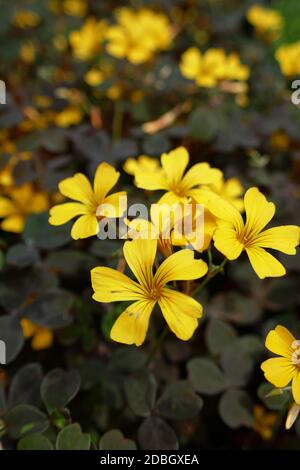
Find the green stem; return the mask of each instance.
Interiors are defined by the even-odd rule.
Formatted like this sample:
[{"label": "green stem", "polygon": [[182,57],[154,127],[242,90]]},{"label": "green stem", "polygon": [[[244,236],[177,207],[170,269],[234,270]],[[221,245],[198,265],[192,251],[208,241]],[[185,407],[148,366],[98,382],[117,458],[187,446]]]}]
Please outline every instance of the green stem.
[{"label": "green stem", "polygon": [[221,272],[222,272],[224,267],[227,262],[227,258],[224,258],[224,260],[222,262],[219,266],[212,266],[208,272],[207,276],[205,278],[195,289],[192,293],[191,296],[193,297],[199,293],[215,276]]},{"label": "green stem", "polygon": [[123,105],[121,101],[120,100],[116,100],[114,106],[113,124],[112,129],[112,139],[113,141],[117,141],[121,138],[122,134],[123,114]]},{"label": "green stem", "polygon": [[168,332],[168,328],[169,327],[165,326],[161,334],[158,338],[154,344],[153,348],[151,350],[145,363],[145,367],[148,367],[154,358],[156,354],[164,340]]}]

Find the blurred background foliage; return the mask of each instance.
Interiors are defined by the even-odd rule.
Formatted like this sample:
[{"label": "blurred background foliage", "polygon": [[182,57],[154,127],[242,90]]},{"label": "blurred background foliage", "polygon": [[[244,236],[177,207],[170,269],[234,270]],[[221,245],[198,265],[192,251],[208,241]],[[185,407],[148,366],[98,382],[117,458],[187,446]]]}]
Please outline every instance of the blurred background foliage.
[{"label": "blurred background foliage", "polygon": [[[46,199],[44,210],[58,201],[57,183],[78,170],[91,176],[101,160],[121,168],[126,158],[145,154],[157,157],[178,145],[186,145],[194,162],[205,161],[222,169],[227,177],[238,177],[245,187],[258,186],[276,203],[278,210],[277,224],[296,223],[300,192],[300,111],[291,101],[291,81],[298,76],[284,76],[275,57],[277,48],[300,40],[300,5],[298,0],[263,2],[232,0],[162,0],[110,1],[0,0],[0,76],[7,86],[7,105],[0,105],[0,190],[2,196],[12,184],[14,189],[29,185],[34,194],[39,190]],[[30,192],[28,205],[20,209],[24,226],[20,233],[0,230],[0,338],[7,342],[7,364],[0,369],[0,433],[3,448],[34,449],[93,449],[262,448],[299,448],[300,419],[292,431],[284,431],[283,422],[288,401],[285,395],[266,397],[272,387],[264,383],[260,362],[265,357],[264,340],[266,333],[278,323],[286,324],[299,338],[299,257],[281,257],[288,268],[288,277],[260,282],[246,262],[234,263],[200,295],[206,312],[194,338],[187,344],[169,336],[148,371],[144,366],[147,354],[164,323],[158,315],[152,322],[148,340],[144,348],[124,347],[109,340],[110,328],[124,305],[100,305],[91,300],[90,269],[102,264],[116,268],[122,244],[117,241],[81,240],[71,242],[69,226],[53,227],[48,224],[48,212],[28,209],[34,195]],[[114,25],[116,8],[122,6],[137,8],[145,7],[165,15],[172,26],[172,40],[170,46],[139,65],[116,58],[97,39],[95,52],[80,59],[69,41],[73,31],[80,31],[88,17]],[[250,71],[249,80],[211,88],[199,87],[181,74],[179,65],[183,52],[194,46],[202,50],[215,47],[236,53]],[[247,11],[255,3],[278,10],[284,21],[281,32],[270,38],[247,20]],[[135,189],[130,176],[123,174],[120,185],[127,190],[131,202],[143,200],[143,193]]]}]

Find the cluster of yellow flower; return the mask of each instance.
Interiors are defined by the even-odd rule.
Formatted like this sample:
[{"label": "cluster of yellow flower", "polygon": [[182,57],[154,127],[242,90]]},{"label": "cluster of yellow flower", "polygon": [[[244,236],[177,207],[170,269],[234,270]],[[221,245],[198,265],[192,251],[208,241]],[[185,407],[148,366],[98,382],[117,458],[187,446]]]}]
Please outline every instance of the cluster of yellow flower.
[{"label": "cluster of yellow flower", "polygon": [[239,57],[236,53],[231,53],[227,55],[223,49],[215,48],[209,49],[203,53],[197,47],[190,47],[182,56],[180,66],[181,73],[185,77],[196,82],[198,86],[211,88],[217,86],[219,82],[226,80],[246,81],[249,76],[249,70],[248,66],[241,64]]},{"label": "cluster of yellow flower", "polygon": [[[124,257],[136,280],[131,279],[123,273],[106,267],[92,269],[92,283],[94,291],[94,299],[100,302],[134,301],[118,318],[111,331],[111,338],[121,343],[141,345],[145,338],[151,313],[154,307],[158,303],[168,325],[178,338],[186,340],[192,337],[202,313],[202,306],[192,297],[191,282],[206,275],[209,268],[203,260],[194,258],[196,253],[208,248],[213,240],[215,248],[225,256],[225,260],[235,260],[245,251],[255,272],[259,278],[283,276],[286,272],[282,264],[265,249],[269,248],[293,255],[299,242],[299,227],[291,225],[264,229],[275,215],[275,206],[256,188],[247,189],[243,202],[241,198],[243,188],[237,179],[225,181],[222,172],[205,162],[196,164],[186,171],[189,161],[189,154],[183,146],[161,156],[161,167],[157,161],[142,155],[138,160],[130,159],[124,164],[125,171],[134,175],[136,186],[147,191],[165,191],[156,204],[162,208],[161,216],[165,214],[165,207],[188,204],[193,208],[196,203],[204,206],[204,247],[197,247],[187,234],[176,244],[172,237],[165,239],[163,217],[157,222],[151,211],[151,221],[139,220],[128,221],[129,227],[137,229],[132,240],[125,242],[123,251]],[[84,174],[78,173],[59,184],[60,193],[74,201],[55,206],[51,209],[49,222],[54,225],[61,225],[79,216],[73,226],[71,234],[74,239],[90,237],[97,234],[99,221],[105,216],[108,203],[115,208],[115,217],[122,217],[126,209],[120,202],[121,197],[127,196],[125,192],[109,193],[118,181],[120,174],[109,164],[101,163],[96,171],[93,187]],[[179,281],[190,281],[183,284],[183,293],[168,285]],[[153,272],[158,251],[166,258]],[[155,237],[145,236],[145,229],[148,236],[149,226],[154,227]],[[246,214],[245,222],[240,212],[244,207]]]},{"label": "cluster of yellow flower", "polygon": [[250,24],[254,27],[258,35],[266,35],[268,38],[273,39],[277,37],[281,30],[283,26],[283,19],[279,13],[275,10],[256,4],[251,6],[247,12],[247,19]]},{"label": "cluster of yellow flower", "polygon": [[277,49],[275,56],[279,63],[281,70],[284,75],[288,77],[292,77],[300,73],[300,41],[290,44],[283,45]]}]

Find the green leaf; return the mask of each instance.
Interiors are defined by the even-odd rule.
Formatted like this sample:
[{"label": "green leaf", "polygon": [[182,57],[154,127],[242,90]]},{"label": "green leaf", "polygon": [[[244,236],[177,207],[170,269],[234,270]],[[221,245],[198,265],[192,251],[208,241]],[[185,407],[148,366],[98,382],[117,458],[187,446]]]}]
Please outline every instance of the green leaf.
[{"label": "green leaf", "polygon": [[157,385],[154,376],[145,370],[145,371],[138,372],[134,375],[125,380],[124,388],[127,400],[130,407],[133,412],[138,416],[144,417],[148,417],[154,405],[156,394]]},{"label": "green leaf", "polygon": [[17,447],[18,450],[53,450],[53,447],[51,443],[46,437],[39,434],[33,434],[35,435],[27,436],[25,437],[20,440]]},{"label": "green leaf", "polygon": [[10,408],[19,404],[27,404],[32,405],[39,406],[41,402],[40,391],[40,387],[42,380],[42,369],[40,364],[28,364],[19,369],[13,378],[10,388],[9,393],[9,406]]},{"label": "green leaf", "polygon": [[79,251],[73,250],[61,250],[61,251],[50,254],[46,262],[48,268],[53,269],[64,275],[72,276],[76,276],[80,272],[85,271],[89,271],[96,265],[95,260],[91,255]]},{"label": "green leaf", "polygon": [[75,371],[66,372],[60,369],[54,369],[47,374],[43,380],[41,387],[41,395],[44,403],[49,413],[53,412],[55,409],[62,408],[66,405],[75,397],[79,390],[81,381],[79,372]]},{"label": "green leaf", "polygon": [[56,442],[56,450],[89,450],[91,443],[91,435],[82,433],[80,425],[77,422],[68,426],[59,432]]},{"label": "green leaf", "polygon": [[207,358],[194,358],[188,362],[187,366],[189,379],[196,391],[209,395],[217,394],[224,390],[227,386],[227,381],[225,376],[213,361]]},{"label": "green leaf", "polygon": [[188,127],[190,136],[197,140],[200,140],[204,142],[208,142],[212,140],[217,134],[219,127],[219,121],[217,113],[208,108],[199,108],[190,113],[188,120]]},{"label": "green leaf", "polygon": [[66,244],[70,241],[70,234],[71,224],[66,224],[58,227],[52,226],[48,223],[49,213],[42,213],[40,214],[30,214],[27,218],[25,228],[23,232],[23,237],[27,244],[37,247],[36,248],[48,250],[56,249]]},{"label": "green leaf", "polygon": [[178,442],[177,437],[173,430],[165,421],[158,417],[147,417],[141,425],[138,431],[138,439],[142,449],[147,450],[178,450],[179,446]]},{"label": "green leaf", "polygon": [[134,349],[127,347],[121,347],[114,352],[111,358],[110,364],[110,368],[122,372],[132,372],[136,371],[140,369],[144,366],[146,360],[146,356],[145,352],[140,350]]},{"label": "green leaf", "polygon": [[38,252],[32,247],[27,246],[22,244],[18,244],[11,247],[8,251],[6,256],[6,260],[8,264],[23,268],[30,266],[37,262],[39,258]]},{"label": "green leaf", "polygon": [[101,437],[99,445],[99,449],[102,450],[136,450],[137,448],[135,442],[132,440],[124,438],[124,437],[121,431],[115,429],[107,432]]},{"label": "green leaf", "polygon": [[209,323],[207,328],[205,337],[207,346],[212,354],[217,355],[221,353],[224,348],[230,344],[236,337],[236,332],[232,326],[225,322],[217,319],[213,319]]},{"label": "green leaf", "polygon": [[13,439],[18,439],[26,435],[40,433],[44,432],[49,426],[48,420],[46,415],[34,406],[24,404],[20,404],[13,408],[6,414],[4,418],[8,431],[8,435]]},{"label": "green leaf", "polygon": [[235,429],[244,426],[251,428],[253,423],[253,405],[251,400],[247,393],[241,390],[231,389],[227,390],[221,398],[219,405],[219,411],[222,419],[230,428]]},{"label": "green leaf", "polygon": [[270,395],[270,392],[275,391],[274,386],[267,382],[264,382],[259,386],[258,391],[258,395],[268,409],[276,411],[283,410],[287,406],[291,399],[291,392],[288,390],[282,390],[282,393],[275,395]]},{"label": "green leaf", "polygon": [[24,339],[23,334],[18,317],[15,315],[9,314],[11,315],[4,315],[0,317],[0,340],[4,341],[6,348],[6,364],[8,364],[14,360],[22,349],[24,343]]},{"label": "green leaf", "polygon": [[223,350],[221,357],[221,364],[224,371],[226,377],[231,384],[237,386],[243,386],[247,384],[249,380],[251,372],[252,372],[254,363],[253,358],[242,349],[238,340],[237,340]]},{"label": "green leaf", "polygon": [[202,408],[203,404],[203,400],[195,393],[190,383],[186,381],[176,381],[176,382],[169,384],[158,401],[157,406],[157,410],[160,415],[168,419],[181,420],[188,420],[197,416]]}]

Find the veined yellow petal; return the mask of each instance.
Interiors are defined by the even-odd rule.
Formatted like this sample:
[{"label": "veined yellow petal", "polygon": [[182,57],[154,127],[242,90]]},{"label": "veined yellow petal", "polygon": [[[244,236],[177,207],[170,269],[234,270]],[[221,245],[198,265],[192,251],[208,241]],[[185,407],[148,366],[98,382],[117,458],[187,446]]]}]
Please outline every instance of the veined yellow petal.
[{"label": "veined yellow petal", "polygon": [[168,153],[164,153],[161,157],[161,161],[163,169],[164,169],[169,183],[169,187],[174,187],[180,182],[182,178],[189,161],[189,155],[187,150],[183,147],[179,147],[174,150]]},{"label": "veined yellow petal", "polygon": [[271,228],[260,233],[256,236],[253,242],[256,245],[263,248],[269,248],[277,250],[287,254],[292,255],[296,254],[296,248],[299,244],[300,230],[298,226],[290,225],[288,226],[280,226]]},{"label": "veined yellow petal", "polygon": [[275,213],[275,206],[272,202],[268,202],[264,195],[255,187],[248,189],[245,195],[244,200],[246,215],[245,235],[253,235],[259,233],[270,221],[273,217]]},{"label": "veined yellow petal", "polygon": [[297,371],[296,367],[286,358],[272,358],[265,361],[261,364],[261,368],[263,371],[266,379],[276,387],[280,387],[279,388],[287,386],[293,378]]},{"label": "veined yellow petal", "polygon": [[118,218],[123,215],[127,208],[127,194],[124,190],[123,192],[114,193],[104,198],[102,203],[97,209],[97,216],[103,216],[113,218]]},{"label": "veined yellow petal", "polygon": [[49,224],[57,226],[64,224],[69,221],[76,216],[86,214],[87,210],[86,206],[80,203],[75,203],[69,202],[71,203],[66,203],[54,206],[50,209],[49,216],[50,214],[49,220]]},{"label": "veined yellow petal", "polygon": [[14,215],[9,216],[2,221],[1,226],[2,230],[14,233],[20,233],[24,230],[25,220],[23,216],[16,214]]},{"label": "veined yellow petal", "polygon": [[98,234],[98,221],[95,215],[87,214],[88,215],[83,215],[74,223],[72,228],[71,233],[72,238],[76,240],[81,239],[87,238]]},{"label": "veined yellow petal", "polygon": [[295,340],[294,336],[284,327],[279,325],[274,329],[269,332],[266,338],[265,344],[266,348],[275,354],[291,359],[292,353],[293,353],[292,344]]},{"label": "veined yellow petal", "polygon": [[237,235],[241,234],[244,227],[244,223],[241,215],[239,211],[231,204],[227,201],[220,197],[216,196],[211,198],[207,203],[207,207],[212,214],[219,219],[226,222],[230,228],[230,225],[237,233]]},{"label": "veined yellow petal", "polygon": [[98,204],[102,203],[105,198],[111,189],[115,186],[118,181],[120,176],[120,172],[116,171],[114,167],[107,163],[103,161],[98,167],[95,174],[94,181],[94,190],[96,199]]},{"label": "veined yellow petal", "polygon": [[186,249],[173,254],[166,259],[162,263],[157,270],[154,280],[156,285],[163,286],[172,281],[179,280],[190,280],[197,279],[204,276],[208,270],[208,266],[204,261],[200,260],[196,260],[194,257],[194,251]]},{"label": "veined yellow petal", "polygon": [[272,255],[262,248],[255,246],[250,247],[245,249],[249,258],[251,264],[254,270],[260,279],[263,279],[267,277],[280,277],[286,274],[286,271],[283,265]]},{"label": "veined yellow petal", "polygon": [[242,243],[237,239],[237,232],[232,228],[228,228],[225,224],[225,226],[220,225],[217,228],[213,236],[215,246],[217,249],[219,251],[230,260],[235,260],[240,256],[242,251],[244,247]]},{"label": "veined yellow petal", "polygon": [[50,329],[39,327],[37,332],[33,337],[31,342],[31,346],[33,350],[43,350],[49,348],[53,343],[53,337],[54,337],[53,333]]},{"label": "veined yellow petal", "polygon": [[117,319],[112,328],[110,335],[112,340],[125,344],[140,346],[144,342],[148,328],[151,313],[156,302],[147,300],[139,300],[127,308]]},{"label": "veined yellow petal", "polygon": [[201,317],[202,313],[202,307],[196,300],[191,297],[177,291],[173,291],[165,287],[159,300],[159,304],[165,319],[169,327],[178,338],[184,340],[190,339],[198,325],[197,319]]},{"label": "veined yellow petal", "polygon": [[0,197],[0,217],[6,217],[10,215],[15,213],[15,207],[12,201],[7,198],[3,197]]},{"label": "veined yellow petal", "polygon": [[222,173],[221,170],[215,168],[211,168],[207,161],[202,163],[198,163],[191,167],[183,178],[182,185],[187,189],[191,189],[196,186],[204,184],[212,184],[219,181],[222,177]]},{"label": "veined yellow petal", "polygon": [[124,274],[111,268],[105,267],[96,267],[91,272],[91,279],[94,292],[93,299],[99,302],[127,301],[141,299],[143,296],[143,292],[139,284],[132,280]]},{"label": "veined yellow petal", "polygon": [[127,263],[133,273],[141,285],[147,290],[151,287],[153,278],[153,266],[156,254],[157,248],[157,240],[149,239],[141,239],[139,238],[134,240],[125,242],[123,250],[124,256]]},{"label": "veined yellow petal", "polygon": [[169,183],[166,176],[163,172],[147,172],[138,169],[135,173],[135,185],[139,188],[149,190],[169,190]]},{"label": "veined yellow petal", "polygon": [[295,401],[299,406],[300,404],[300,373],[298,369],[296,373],[294,376],[292,384],[292,391],[293,397]]},{"label": "veined yellow petal", "polygon": [[59,189],[62,194],[67,197],[74,200],[81,202],[86,205],[95,205],[95,199],[91,184],[88,179],[83,173],[78,173],[73,176],[62,180],[59,184]]}]

